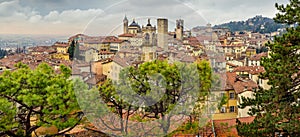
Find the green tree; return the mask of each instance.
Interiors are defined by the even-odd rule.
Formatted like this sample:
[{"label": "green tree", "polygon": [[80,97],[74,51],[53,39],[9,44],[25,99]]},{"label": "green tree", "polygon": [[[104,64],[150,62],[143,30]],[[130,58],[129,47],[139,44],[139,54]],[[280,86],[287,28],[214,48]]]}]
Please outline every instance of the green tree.
[{"label": "green tree", "polygon": [[[198,111],[193,111],[196,113],[189,112],[188,108],[192,105],[195,105],[196,100],[199,103],[203,102],[208,94],[211,84],[211,69],[209,63],[206,61],[201,61],[198,63],[189,64],[179,63],[170,64],[166,61],[155,60],[155,61],[143,63],[138,67],[130,67],[123,70],[120,74],[120,79],[115,86],[112,81],[109,81],[100,87],[100,94],[106,103],[111,105],[112,112],[116,113],[121,118],[119,126],[117,130],[128,136],[127,127],[132,125],[127,125],[129,116],[131,114],[137,114],[135,117],[138,122],[149,121],[157,121],[157,128],[155,124],[150,130],[159,130],[158,136],[161,132],[166,135],[170,129],[172,122],[172,118],[176,117],[177,114],[190,115],[201,113]],[[190,97],[194,98],[195,102],[190,102],[194,104],[186,103],[185,97]],[[140,128],[137,132],[141,132],[144,131],[146,135],[148,131]],[[127,112],[123,113],[125,109]],[[146,127],[143,125],[139,127]],[[131,132],[133,132],[131,128]]]},{"label": "green tree", "polygon": [[73,60],[75,51],[75,42],[73,39],[72,42],[71,42],[67,52],[69,53],[69,57],[72,61]]},{"label": "green tree", "polygon": [[[270,58],[264,58],[261,65],[265,68],[265,72],[259,77],[269,79],[268,83],[272,87],[267,90],[260,89],[255,92],[255,99],[243,98],[243,104],[239,107],[244,108],[247,106],[253,106],[250,110],[249,114],[256,117],[254,121],[248,124],[237,121],[238,125],[237,128],[240,136],[274,136],[277,134],[281,134],[285,136],[300,136],[300,120],[299,122],[300,114],[300,95],[299,86],[300,84],[299,69],[300,61],[299,63],[300,56],[299,52],[300,48],[300,27],[295,27],[287,28],[287,33],[280,37],[276,37],[274,43],[266,45],[270,48]],[[276,15],[275,20],[280,23],[294,24],[299,23],[300,9],[300,4],[299,0],[290,0],[290,3],[286,5],[280,5],[276,4],[277,9],[281,12]]]},{"label": "green tree", "polygon": [[[19,136],[30,137],[35,130],[41,127],[55,126],[60,130],[70,128],[64,132],[60,132],[55,135],[50,135],[53,136],[63,134],[76,126],[80,121],[82,117],[82,113],[79,112],[78,106],[73,89],[73,82],[69,78],[71,74],[71,70],[65,66],[60,66],[60,73],[56,73],[50,66],[44,63],[40,64],[35,70],[32,70],[26,65],[20,63],[16,64],[17,69],[13,71],[5,71],[0,77],[0,134],[11,136]],[[33,119],[36,119],[34,124],[31,123]]]}]

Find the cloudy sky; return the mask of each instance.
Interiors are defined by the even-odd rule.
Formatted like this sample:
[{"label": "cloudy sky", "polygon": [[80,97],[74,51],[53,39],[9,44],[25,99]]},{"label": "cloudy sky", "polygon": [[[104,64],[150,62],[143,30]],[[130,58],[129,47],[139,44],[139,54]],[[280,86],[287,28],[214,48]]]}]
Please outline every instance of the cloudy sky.
[{"label": "cloudy sky", "polygon": [[257,15],[262,15],[266,17],[274,17],[277,11],[274,6],[276,2],[282,4],[286,4],[288,0],[209,0],[90,0],[86,1],[82,0],[0,0],[0,34],[48,34],[71,35],[78,33],[83,33],[93,35],[108,35],[121,33],[122,27],[122,21],[125,14],[126,14],[130,22],[134,19],[141,25],[145,25],[148,18],[152,18],[151,22],[154,26],[156,24],[155,19],[163,17],[169,19],[169,28],[173,30],[175,20],[180,18],[184,19],[186,28],[191,28],[195,26],[202,25],[209,23],[214,25],[230,21],[244,20]]}]

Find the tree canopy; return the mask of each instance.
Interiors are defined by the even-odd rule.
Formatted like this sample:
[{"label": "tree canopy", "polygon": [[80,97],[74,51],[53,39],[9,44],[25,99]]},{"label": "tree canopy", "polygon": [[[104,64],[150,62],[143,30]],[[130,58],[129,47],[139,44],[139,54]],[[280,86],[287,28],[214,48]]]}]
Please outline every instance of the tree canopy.
[{"label": "tree canopy", "polygon": [[[184,116],[199,114],[193,111],[192,107],[199,103],[203,102],[208,94],[211,86],[211,77],[212,73],[209,62],[205,61],[200,61],[196,63],[189,64],[179,63],[170,64],[166,61],[155,60],[155,61],[143,63],[137,67],[129,67],[122,70],[118,81],[114,81],[108,80],[106,83],[99,87],[100,97],[105,104],[109,104],[109,110],[118,116],[120,119],[116,120],[115,118],[111,119],[115,122],[110,121],[108,117],[103,117],[99,125],[103,124],[102,130],[106,127],[113,131],[116,134],[124,136],[137,135],[154,135],[158,136],[165,135],[174,128],[178,121],[182,123],[179,126],[186,120],[182,118],[179,120],[173,118],[178,118],[179,115],[186,115]],[[148,122],[152,124],[147,125]]]},{"label": "tree canopy", "polygon": [[[271,89],[260,89],[255,92],[255,99],[243,98],[243,103],[240,107],[244,108],[247,106],[253,106],[250,110],[249,114],[256,117],[254,121],[248,124],[237,121],[238,125],[237,128],[240,136],[274,136],[278,135],[289,136],[300,136],[300,90],[299,92],[300,80],[299,74],[300,70],[300,53],[299,55],[300,47],[300,27],[300,26],[287,28],[287,33],[280,37],[276,37],[274,43],[267,44],[270,50],[270,58],[264,58],[261,65],[265,68],[265,72],[259,77],[269,80],[268,84],[271,85]],[[276,4],[277,9],[281,12],[276,15],[275,20],[280,23],[295,24],[299,23],[300,9],[300,4],[299,0],[290,0],[290,3],[285,6]]]},{"label": "tree canopy", "polygon": [[[69,78],[71,74],[71,70],[65,66],[60,66],[60,73],[56,73],[50,66],[44,63],[40,64],[35,70],[31,70],[28,66],[21,63],[16,64],[17,69],[12,71],[5,71],[0,77],[0,134],[2,135],[30,137],[39,127],[47,127],[54,126],[60,130],[73,127],[77,125],[82,117],[82,115],[79,111],[73,87],[73,82]],[[60,132],[56,134],[52,135],[53,136],[65,133],[67,130],[64,132]]]}]

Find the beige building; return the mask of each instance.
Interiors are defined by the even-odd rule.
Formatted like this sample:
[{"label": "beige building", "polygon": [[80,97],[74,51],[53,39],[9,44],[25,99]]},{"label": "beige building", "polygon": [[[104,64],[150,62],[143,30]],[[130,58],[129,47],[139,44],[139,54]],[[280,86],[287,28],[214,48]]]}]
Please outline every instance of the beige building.
[{"label": "beige building", "polygon": [[[243,79],[244,80],[239,79],[239,81],[235,82],[233,86],[235,91],[238,96],[238,100],[237,105],[243,104],[242,97],[249,98],[254,98],[254,90],[258,88],[257,84],[253,81],[248,79],[249,80]],[[251,106],[248,106],[248,107],[241,109],[243,108],[239,108],[238,111],[238,117],[247,117],[251,116],[247,113],[250,111]]]}]

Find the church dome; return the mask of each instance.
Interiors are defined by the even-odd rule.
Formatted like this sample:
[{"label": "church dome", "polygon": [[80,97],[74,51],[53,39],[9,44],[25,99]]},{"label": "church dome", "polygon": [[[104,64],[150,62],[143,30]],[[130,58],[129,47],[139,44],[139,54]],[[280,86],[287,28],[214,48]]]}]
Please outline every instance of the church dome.
[{"label": "church dome", "polygon": [[133,22],[128,26],[131,27],[140,27],[135,21],[134,19]]},{"label": "church dome", "polygon": [[150,24],[150,19],[148,19],[148,22],[147,26],[152,27],[151,22]]}]

